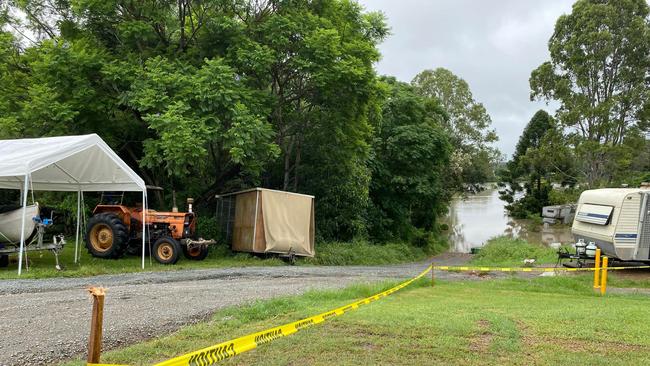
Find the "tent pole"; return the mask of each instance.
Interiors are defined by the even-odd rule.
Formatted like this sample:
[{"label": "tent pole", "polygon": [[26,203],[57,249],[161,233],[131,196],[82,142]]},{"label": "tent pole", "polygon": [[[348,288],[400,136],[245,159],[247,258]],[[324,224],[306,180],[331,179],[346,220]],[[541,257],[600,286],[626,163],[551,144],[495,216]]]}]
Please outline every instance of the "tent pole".
[{"label": "tent pole", "polygon": [[147,205],[148,207],[146,200],[146,190],[143,190],[142,195],[142,205],[143,209],[142,214],[142,223],[143,227],[142,234],[142,269],[146,268],[145,267],[145,248],[146,226],[146,217]]},{"label": "tent pole", "polygon": [[78,263],[79,243],[80,224],[81,202],[81,192],[80,188],[79,188],[77,196],[77,214],[76,233],[75,246],[74,263]]},{"label": "tent pole", "polygon": [[22,263],[24,247],[25,239],[25,220],[27,200],[28,193],[27,195],[29,176],[27,173],[25,177],[23,193],[22,202],[22,220],[21,227],[20,248],[19,254],[18,273],[19,277],[22,272]]}]

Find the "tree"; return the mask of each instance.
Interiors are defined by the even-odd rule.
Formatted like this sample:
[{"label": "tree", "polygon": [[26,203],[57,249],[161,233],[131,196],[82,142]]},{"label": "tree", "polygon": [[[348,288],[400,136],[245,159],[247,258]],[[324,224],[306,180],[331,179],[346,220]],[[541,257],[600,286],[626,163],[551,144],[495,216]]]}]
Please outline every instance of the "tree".
[{"label": "tree", "polygon": [[[344,0],[242,0],[108,1],[82,0],[72,1],[23,0],[1,5],[0,17],[15,33],[0,33],[0,134],[14,137],[98,133],[149,183],[195,197],[198,209],[206,209],[217,194],[259,185],[317,195],[319,235],[343,240],[365,233],[370,179],[369,157],[373,131],[368,119],[380,109],[382,94],[372,65],[380,58],[376,45],[389,33],[382,14],[365,12],[357,2]],[[37,35],[21,47],[16,38],[20,33]],[[9,19],[8,13],[19,13],[23,16]]]},{"label": "tree", "polygon": [[571,14],[561,16],[557,21],[554,33],[549,42],[551,60],[544,63],[531,73],[531,99],[557,100],[561,104],[556,116],[564,127],[571,128],[576,137],[576,151],[584,165],[582,169],[588,183],[593,186],[604,180],[612,180],[611,163],[630,134],[636,131],[648,131],[650,100],[650,37],[649,8],[646,0],[619,0],[615,1],[581,0],[574,4]]},{"label": "tree", "polygon": [[[484,183],[492,173],[485,169],[485,158],[494,161],[499,152],[490,145],[499,139],[491,126],[491,119],[483,105],[475,100],[466,81],[444,68],[438,68],[434,70],[424,70],[413,79],[412,84],[420,94],[428,98],[433,98],[438,101],[447,114],[444,124],[450,132],[452,143],[456,148],[452,160],[457,168],[456,173],[459,182],[471,184]],[[488,162],[487,166],[492,166]]]},{"label": "tree", "polygon": [[[500,198],[508,203],[505,208],[516,218],[524,218],[531,214],[540,215],[542,207],[549,204],[549,194],[552,188],[551,183],[554,181],[569,185],[575,184],[575,178],[573,174],[573,165],[572,152],[556,123],[546,111],[538,110],[523,131],[516,146],[512,159],[506,164],[506,168],[500,173],[499,189]],[[517,199],[518,193],[523,191],[525,193]],[[520,184],[523,179],[524,185]]]},{"label": "tree", "polygon": [[450,191],[445,188],[445,177],[452,149],[447,134],[442,125],[445,117],[444,111],[435,99],[423,97],[417,94],[413,87],[392,78],[384,78],[383,81],[387,88],[388,98],[383,106],[380,118],[374,124],[377,132],[373,144],[371,165],[373,177],[370,188],[370,194],[372,205],[370,212],[371,233],[373,237],[382,240],[398,239],[414,241],[420,237],[420,233],[434,231],[437,217],[445,212],[450,196]]}]

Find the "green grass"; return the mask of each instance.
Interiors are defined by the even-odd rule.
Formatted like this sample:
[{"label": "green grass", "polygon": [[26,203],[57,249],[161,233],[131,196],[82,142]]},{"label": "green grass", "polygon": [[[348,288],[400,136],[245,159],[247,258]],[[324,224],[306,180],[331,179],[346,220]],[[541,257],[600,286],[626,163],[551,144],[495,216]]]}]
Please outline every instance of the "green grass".
[{"label": "green grass", "polygon": [[[347,243],[335,242],[318,243],[316,247],[316,256],[312,258],[301,258],[297,260],[297,265],[374,265],[410,262],[421,260],[430,257],[433,253],[442,251],[446,246],[445,241],[436,241],[426,248],[415,247],[406,243],[374,244],[362,240]],[[108,260],[95,258],[89,255],[84,247],[80,247],[81,253],[80,264],[74,264],[74,243],[70,242],[64,248],[60,256],[60,262],[65,269],[61,271],[56,271],[54,256],[49,252],[32,252],[28,253],[31,263],[30,270],[24,272],[20,278],[79,277],[107,274],[141,272],[141,256],[128,256],[115,260]],[[188,269],[217,268],[249,266],[272,266],[285,265],[283,261],[273,256],[265,259],[245,253],[233,253],[224,245],[216,245],[211,248],[210,255],[203,261],[191,261],[182,257],[176,265],[162,265],[147,258],[144,271],[168,271]],[[12,263],[6,268],[0,268],[0,279],[18,278],[17,273],[17,255],[11,255]]]},{"label": "green grass", "polygon": [[[63,267],[63,271],[56,271],[55,266],[55,259],[51,252],[29,252],[28,255],[31,263],[29,271],[24,271],[20,278],[80,277],[108,274],[137,272],[141,272],[141,256],[125,256],[116,260],[101,259],[92,257],[82,245],[81,249],[81,256],[79,265],[74,263],[74,242],[70,241],[64,248],[60,256],[60,262]],[[161,265],[154,260],[150,261],[147,256],[144,271],[171,271],[176,270],[250,266],[273,266],[285,264],[279,259],[275,258],[263,259],[244,253],[233,253],[223,245],[217,245],[212,248],[208,257],[202,261],[191,261],[181,256],[176,265]],[[17,255],[12,255],[10,265],[5,268],[0,268],[0,279],[18,278],[17,273]]]},{"label": "green grass", "polygon": [[471,264],[486,266],[523,266],[523,259],[536,259],[536,264],[542,264],[555,263],[557,260],[557,251],[542,244],[533,244],[521,239],[517,239],[506,236],[501,236],[490,239],[471,260]]},{"label": "green grass", "polygon": [[446,249],[446,242],[440,240],[433,243],[428,247],[418,247],[405,243],[374,244],[363,240],[359,240],[351,242],[329,242],[319,243],[316,248],[317,253],[315,257],[307,259],[303,262],[310,264],[323,265],[374,265],[396,263],[412,262],[422,260],[427,258]]},{"label": "green grass", "polygon": [[[647,310],[650,305],[650,297],[623,295],[597,296],[591,289],[591,279],[589,275],[565,276],[528,279],[512,278],[491,281],[439,282],[432,288],[427,280],[422,280],[391,296],[325,323],[264,345],[257,349],[228,360],[224,364],[249,365],[255,364],[274,365],[300,364],[315,365],[394,365],[439,364],[452,365],[637,365],[650,363],[650,339],[647,335]],[[105,353],[102,362],[146,365],[223,341],[309,316],[347,303],[387,288],[388,284],[378,285],[359,285],[340,291],[311,292],[301,296],[258,302],[249,306],[225,309],[216,313],[210,321],[190,326],[168,336]],[[84,365],[80,359],[65,365]]]}]

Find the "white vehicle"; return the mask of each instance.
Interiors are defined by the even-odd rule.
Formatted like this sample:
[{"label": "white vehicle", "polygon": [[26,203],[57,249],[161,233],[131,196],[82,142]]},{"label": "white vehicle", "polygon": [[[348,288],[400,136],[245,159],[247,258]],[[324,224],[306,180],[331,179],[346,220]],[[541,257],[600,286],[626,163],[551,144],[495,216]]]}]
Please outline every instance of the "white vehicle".
[{"label": "white vehicle", "polygon": [[650,262],[650,187],[646,186],[642,188],[615,188],[588,190],[581,194],[572,228],[572,232],[576,240],[583,239],[586,243],[593,242],[603,251],[603,255],[625,261],[643,261]]}]

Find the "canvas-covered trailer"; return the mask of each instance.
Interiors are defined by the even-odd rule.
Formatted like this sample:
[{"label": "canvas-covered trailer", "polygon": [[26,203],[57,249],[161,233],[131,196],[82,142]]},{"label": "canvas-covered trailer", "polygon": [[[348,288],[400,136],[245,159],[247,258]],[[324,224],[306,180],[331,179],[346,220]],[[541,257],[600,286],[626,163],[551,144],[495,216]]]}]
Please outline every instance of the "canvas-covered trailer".
[{"label": "canvas-covered trailer", "polygon": [[615,188],[588,190],[581,194],[572,228],[572,232],[576,240],[582,239],[586,242],[593,242],[602,250],[604,255],[627,261],[650,261],[650,189],[646,188]]},{"label": "canvas-covered trailer", "polygon": [[260,188],[248,190],[216,196],[219,200],[216,214],[226,238],[231,244],[234,251],[257,253],[273,253],[282,255],[314,257],[315,252],[314,245],[315,239],[314,196]]}]

